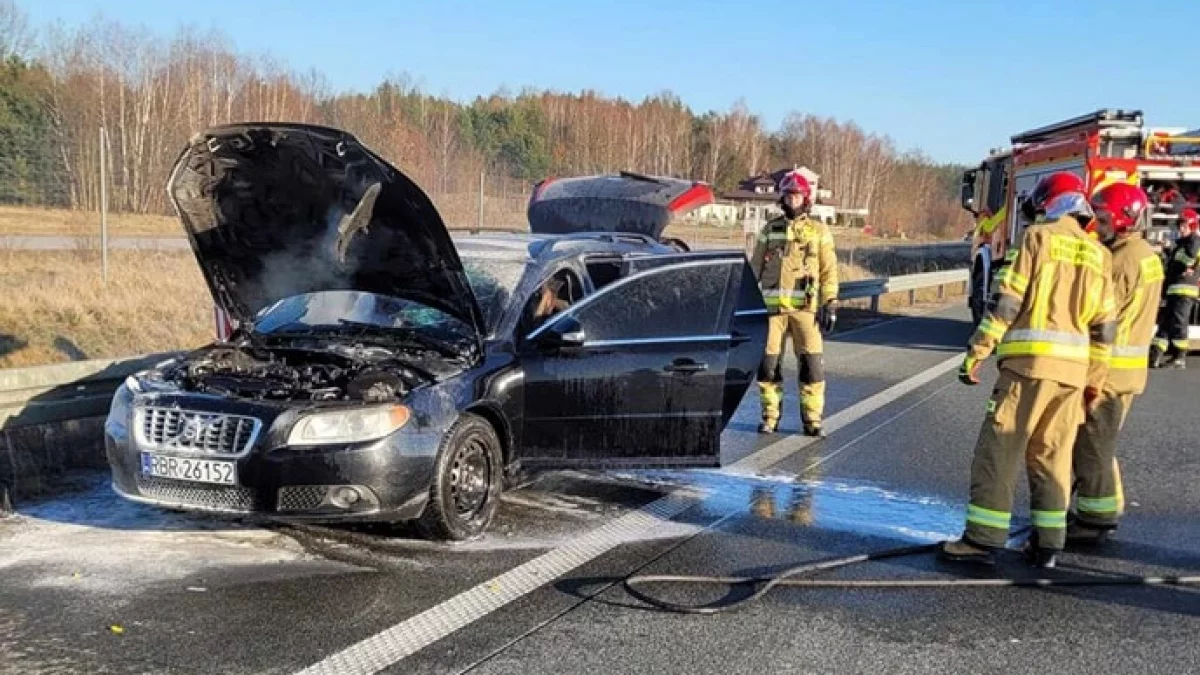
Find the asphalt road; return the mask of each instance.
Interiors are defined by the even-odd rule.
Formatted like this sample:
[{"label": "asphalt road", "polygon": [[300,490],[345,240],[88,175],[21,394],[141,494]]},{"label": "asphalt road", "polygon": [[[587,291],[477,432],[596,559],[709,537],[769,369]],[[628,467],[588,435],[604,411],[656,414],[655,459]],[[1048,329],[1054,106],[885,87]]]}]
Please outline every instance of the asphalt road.
[{"label": "asphalt road", "polygon": [[[387,672],[392,673],[734,673],[919,672],[1034,673],[1194,672],[1199,661],[1200,595],[1178,588],[1081,589],[777,590],[740,612],[707,618],[656,612],[624,592],[619,581],[632,573],[735,574],[768,572],[802,561],[954,537],[962,527],[971,451],[990,386],[964,387],[953,378],[952,361],[967,337],[965,310],[958,306],[834,336],[828,347],[830,438],[814,443],[793,434],[799,423],[791,377],[781,435],[757,436],[757,394],[750,392],[726,434],[724,471],[552,474],[506,497],[501,520],[488,538],[461,546],[422,542],[404,529],[261,528],[163,512],[118,501],[98,476],[70,497],[22,508],[20,516],[0,522],[0,672],[189,673]],[[1150,390],[1133,411],[1121,446],[1129,513],[1115,540],[1104,550],[1067,554],[1053,576],[1200,572],[1200,493],[1191,488],[1200,471],[1200,437],[1195,432],[1197,373],[1154,371]],[[966,572],[922,556],[855,566],[828,578],[957,578]],[[676,600],[709,600],[722,595],[658,588]],[[1015,556],[991,574],[1030,575]]]}]

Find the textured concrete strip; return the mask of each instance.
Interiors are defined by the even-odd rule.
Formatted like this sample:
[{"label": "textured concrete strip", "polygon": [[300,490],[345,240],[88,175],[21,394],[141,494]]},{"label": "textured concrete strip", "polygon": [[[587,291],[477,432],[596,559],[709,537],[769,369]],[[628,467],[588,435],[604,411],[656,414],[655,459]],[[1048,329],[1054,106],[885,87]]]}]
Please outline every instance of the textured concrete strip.
[{"label": "textured concrete strip", "polygon": [[672,494],[635,511],[458,595],[346,649],[302,671],[303,675],[346,675],[375,673],[535,590],[623,543],[647,538],[668,521],[697,503],[697,495]]}]

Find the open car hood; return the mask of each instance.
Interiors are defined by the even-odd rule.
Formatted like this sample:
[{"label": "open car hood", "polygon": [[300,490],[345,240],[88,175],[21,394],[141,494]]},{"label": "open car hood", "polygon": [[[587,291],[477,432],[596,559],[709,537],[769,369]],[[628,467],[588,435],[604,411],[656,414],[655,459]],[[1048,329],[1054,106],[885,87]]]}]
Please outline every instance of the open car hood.
[{"label": "open car hood", "polygon": [[566,234],[580,232],[623,232],[641,234],[658,240],[672,218],[714,201],[713,191],[708,184],[687,180],[623,172],[619,174],[561,179],[546,179],[537,184],[528,206],[528,219],[532,233],[540,234]]},{"label": "open car hood", "polygon": [[354,290],[411,300],[442,311],[466,323],[479,337],[483,321],[460,259],[441,218],[425,193],[412,181],[345,132],[330,128],[284,123],[251,123],[213,127],[192,137],[172,171],[167,187],[216,302],[240,322],[248,323],[259,310],[287,297],[328,290]]}]

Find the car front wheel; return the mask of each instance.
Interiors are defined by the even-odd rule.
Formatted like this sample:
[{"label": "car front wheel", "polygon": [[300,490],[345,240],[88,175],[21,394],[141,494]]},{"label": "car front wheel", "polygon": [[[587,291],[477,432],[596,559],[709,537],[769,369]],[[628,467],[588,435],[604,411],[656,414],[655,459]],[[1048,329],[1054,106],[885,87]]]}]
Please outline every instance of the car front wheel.
[{"label": "car front wheel", "polygon": [[429,538],[460,541],[477,537],[487,529],[498,507],[502,483],[502,458],[500,441],[493,427],[481,417],[465,412],[445,434],[438,454],[428,503],[418,522],[421,529]]}]

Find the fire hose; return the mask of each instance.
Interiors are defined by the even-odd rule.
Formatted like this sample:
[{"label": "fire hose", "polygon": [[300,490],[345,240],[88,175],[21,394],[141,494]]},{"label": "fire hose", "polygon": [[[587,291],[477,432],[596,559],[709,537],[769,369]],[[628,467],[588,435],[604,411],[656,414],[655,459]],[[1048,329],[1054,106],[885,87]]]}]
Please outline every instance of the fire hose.
[{"label": "fire hose", "polygon": [[[1112,586],[1185,586],[1200,585],[1200,576],[1134,576],[1075,578],[1026,578],[884,579],[823,580],[799,577],[867,562],[931,553],[941,547],[939,543],[888,549],[850,556],[803,563],[770,575],[743,576],[640,575],[627,577],[623,583],[626,591],[643,602],[666,611],[686,614],[713,615],[737,609],[761,598],[776,587],[819,589],[862,589],[877,588],[898,589],[962,587],[1089,587]],[[651,596],[637,587],[651,584],[668,584],[701,586],[758,587],[745,598],[700,605],[679,604]]]}]

